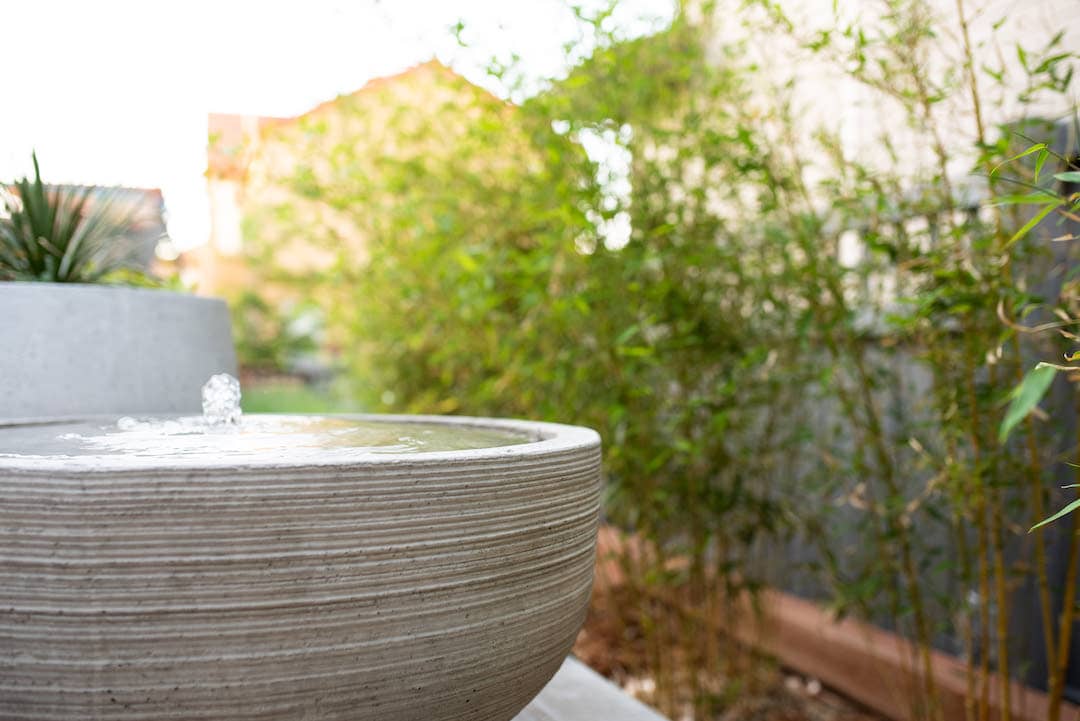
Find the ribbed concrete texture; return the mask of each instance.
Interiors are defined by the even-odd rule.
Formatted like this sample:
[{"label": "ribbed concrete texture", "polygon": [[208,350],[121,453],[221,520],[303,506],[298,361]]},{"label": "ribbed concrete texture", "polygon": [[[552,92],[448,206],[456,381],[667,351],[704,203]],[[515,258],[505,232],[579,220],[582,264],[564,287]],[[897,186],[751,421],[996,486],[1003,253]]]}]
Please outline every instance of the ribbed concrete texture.
[{"label": "ribbed concrete texture", "polygon": [[338,460],[331,449],[317,464],[295,465],[281,456],[231,469],[226,458],[210,466],[170,465],[168,459],[122,457],[112,468],[96,459],[0,457],[0,719],[7,721],[87,721],[376,719],[380,721],[507,721],[526,705],[559,668],[581,624],[592,584],[599,492],[599,439],[593,431],[565,426],[503,421],[492,424],[533,434],[537,442],[476,450]]},{"label": "ribbed concrete texture", "polygon": [[201,385],[214,373],[237,373],[228,312],[224,302],[170,291],[90,285],[4,282],[0,284],[0,322],[4,340],[0,344],[0,418],[22,418],[104,413],[201,413]]}]

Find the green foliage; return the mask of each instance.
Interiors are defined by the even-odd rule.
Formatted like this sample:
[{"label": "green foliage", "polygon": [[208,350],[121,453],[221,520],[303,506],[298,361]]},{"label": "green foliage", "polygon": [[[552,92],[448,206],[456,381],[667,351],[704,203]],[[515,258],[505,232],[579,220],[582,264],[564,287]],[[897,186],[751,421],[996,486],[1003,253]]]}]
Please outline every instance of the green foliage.
[{"label": "green foliage", "polygon": [[1061,518],[1077,510],[1080,506],[1080,498],[1071,502],[1054,514],[1036,524],[1029,529],[1029,533],[1037,529]]},{"label": "green foliage", "polygon": [[1053,366],[1041,364],[1027,373],[1023,380],[1010,394],[1011,401],[1000,426],[999,435],[1000,442],[1005,442],[1014,428],[1036,408],[1039,402],[1049,389],[1057,371]]},{"label": "green foliage", "polygon": [[[768,293],[787,251],[763,235],[728,228],[713,202],[740,202],[734,183],[720,196],[699,183],[686,186],[687,199],[672,203],[673,188],[698,172],[723,187],[758,150],[729,109],[746,95],[733,73],[703,62],[701,29],[681,20],[662,35],[624,46],[609,45],[554,90],[513,109],[457,79],[437,79],[430,108],[391,107],[391,137],[379,137],[362,102],[342,104],[341,115],[288,140],[301,158],[328,158],[328,163],[309,162],[275,183],[344,216],[364,236],[364,261],[325,228],[319,244],[339,253],[333,273],[319,279],[314,292],[323,294],[366,405],[390,410],[523,416],[584,423],[599,428],[605,437],[611,518],[642,530],[672,553],[687,551],[700,562],[692,572],[704,578],[705,566],[741,568],[753,542],[788,525],[767,479],[780,472],[782,450],[793,432],[775,399],[786,396],[791,382],[772,370],[778,355],[793,355],[792,312],[778,300],[769,311],[755,306]],[[578,141],[587,135],[635,158],[633,195],[618,197]],[[301,232],[268,208],[252,208],[253,237],[272,238]],[[604,235],[609,223],[628,215],[633,233],[623,248]],[[372,135],[396,150],[392,156],[373,153],[364,140]],[[667,144],[671,157],[647,157],[647,147]],[[686,122],[679,134],[670,132],[675,107]],[[726,574],[733,587],[755,582]]]},{"label": "green foliage", "polygon": [[[1001,427],[1000,436],[1003,443],[1015,426],[1033,410],[1045,394],[1058,371],[1064,371],[1075,384],[1077,367],[1045,362],[1039,362],[1013,390],[1010,396],[1012,400]],[[1067,184],[1080,182],[1080,172],[1069,169],[1051,176],[1063,187],[1041,188],[1027,196],[1033,199],[1020,201],[1044,206],[1012,237],[1016,239],[1026,236],[1041,222],[1053,213],[1067,221],[1080,221],[1076,213],[1080,208],[1080,193],[1066,193],[1063,188]],[[1073,283],[1066,282],[1063,286],[1058,305],[1053,311],[1059,322],[1025,331],[1034,334],[1055,330],[1072,343],[1080,340],[1072,330],[1080,323],[1080,292]],[[1064,168],[1076,168],[1078,159],[1055,152],[1044,144],[1037,143],[1001,164],[1011,163],[1034,152],[1039,153],[1033,181],[1039,183],[1039,172],[1046,159],[1052,157]],[[1069,503],[1059,511],[1035,524],[1029,529],[1030,533],[1068,515],[1080,507],[1080,499]],[[1054,241],[1070,241],[1078,239],[1073,232],[1053,237]],[[1074,352],[1065,355],[1066,362],[1074,362],[1080,358],[1080,352]],[[1080,133],[1080,117],[1074,111],[1073,126],[1075,132]],[[1076,270],[1074,266],[1069,272],[1069,279],[1074,278]],[[1008,203],[1010,198],[998,198],[999,203]]]},{"label": "green foliage", "polygon": [[318,308],[302,305],[291,307],[288,312],[280,311],[254,291],[245,291],[229,303],[235,330],[234,342],[239,365],[246,370],[260,372],[284,372],[299,357],[316,353],[319,348],[317,328],[309,327],[311,323],[304,323],[303,318],[319,314]]},{"label": "green foliage", "polygon": [[34,177],[15,180],[4,198],[4,214],[0,214],[0,280],[91,283],[108,281],[110,275],[130,266],[134,249],[130,237],[133,219],[131,210],[123,208],[114,191],[101,191],[94,188],[47,187],[42,181],[37,158],[33,155]]},{"label": "green foliage", "polygon": [[[856,24],[806,31],[771,2],[750,3],[769,17],[761,26],[748,19],[747,43],[721,43],[707,2],[701,19],[680,11],[668,28],[647,37],[623,41],[605,30],[604,15],[580,15],[595,53],[519,107],[508,105],[451,76],[436,73],[422,106],[392,91],[343,101],[337,111],[270,140],[300,159],[294,168],[269,173],[266,186],[289,194],[247,209],[264,274],[318,298],[366,407],[402,411],[523,416],[594,425],[605,438],[606,519],[640,535],[651,552],[635,569],[644,586],[685,592],[693,611],[666,625],[647,597],[635,609],[640,627],[686,645],[691,687],[716,659],[701,619],[765,582],[786,583],[795,575],[841,610],[881,621],[917,642],[915,718],[941,718],[929,648],[946,634],[965,650],[972,688],[988,684],[993,662],[1004,680],[1018,667],[1008,634],[1010,590],[1025,573],[1048,595],[1041,531],[1027,550],[1019,530],[1041,519],[1058,440],[1040,437],[1033,412],[1053,378],[1046,370],[1031,374],[1004,408],[1034,349],[1027,326],[1077,310],[1074,262],[1057,298],[1036,296],[1029,281],[1051,272],[1044,236],[1054,217],[1076,211],[1048,183],[1074,181],[1048,142],[1019,144],[1016,127],[1035,133],[1036,121],[994,130],[987,98],[1012,94],[1003,69],[981,67],[961,33],[944,33],[921,2],[887,2]],[[791,63],[823,63],[862,84],[883,123],[875,158],[808,120],[791,83],[761,71],[746,58],[753,46],[793,47]],[[1073,57],[1052,43],[1024,52],[1021,105],[1067,88]],[[317,272],[300,273],[283,261],[282,242],[302,235],[333,259]],[[967,166],[982,176],[998,204],[979,208],[959,202],[954,168]],[[1040,610],[1051,649],[1072,630],[1057,625],[1047,603]],[[688,691],[702,718],[709,716],[709,695],[699,685]],[[659,653],[649,661],[661,684],[667,660]],[[789,551],[811,559],[796,569],[782,560]],[[1014,569],[1005,559],[1035,555],[1034,562]],[[673,715],[684,711],[671,695],[662,705]],[[964,123],[966,141],[945,134]]]},{"label": "green foliage", "polygon": [[279,383],[248,383],[243,390],[242,405],[243,413],[330,413],[357,412],[359,408],[335,388],[314,388],[308,385]]}]

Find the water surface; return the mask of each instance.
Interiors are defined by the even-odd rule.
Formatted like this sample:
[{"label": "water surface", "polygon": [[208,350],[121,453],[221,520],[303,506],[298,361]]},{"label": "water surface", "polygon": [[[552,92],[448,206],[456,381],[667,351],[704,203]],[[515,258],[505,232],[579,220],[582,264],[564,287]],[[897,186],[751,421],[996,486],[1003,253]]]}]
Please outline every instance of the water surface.
[{"label": "water surface", "polygon": [[371,455],[402,454],[478,449],[520,444],[537,440],[519,432],[463,424],[369,420],[322,416],[246,415],[236,425],[211,426],[201,417],[122,418],[115,422],[101,420],[0,426],[0,457],[33,458],[58,458],[119,457],[223,461],[241,464],[256,461],[314,460],[331,453],[336,458]]}]

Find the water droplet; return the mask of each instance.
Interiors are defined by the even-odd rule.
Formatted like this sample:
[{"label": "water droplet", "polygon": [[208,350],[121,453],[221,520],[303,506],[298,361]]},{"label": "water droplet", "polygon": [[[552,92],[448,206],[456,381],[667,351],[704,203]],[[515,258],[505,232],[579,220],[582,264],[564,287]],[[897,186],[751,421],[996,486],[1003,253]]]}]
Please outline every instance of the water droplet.
[{"label": "water droplet", "polygon": [[202,403],[204,418],[207,424],[212,426],[233,425],[239,425],[241,417],[241,409],[240,405],[241,395],[240,386],[238,380],[227,373],[212,375],[202,389]]}]

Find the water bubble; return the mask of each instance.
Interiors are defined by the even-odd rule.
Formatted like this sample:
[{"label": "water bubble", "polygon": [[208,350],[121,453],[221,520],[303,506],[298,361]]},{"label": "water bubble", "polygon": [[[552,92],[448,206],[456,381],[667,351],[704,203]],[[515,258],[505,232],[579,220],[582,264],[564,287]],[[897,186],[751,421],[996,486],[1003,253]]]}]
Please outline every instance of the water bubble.
[{"label": "water bubble", "polygon": [[241,395],[240,385],[237,379],[228,374],[214,374],[202,388],[202,403],[204,418],[207,424],[212,426],[233,425],[239,425],[241,417],[241,409],[240,405]]}]

